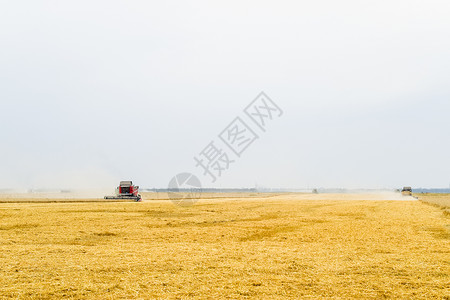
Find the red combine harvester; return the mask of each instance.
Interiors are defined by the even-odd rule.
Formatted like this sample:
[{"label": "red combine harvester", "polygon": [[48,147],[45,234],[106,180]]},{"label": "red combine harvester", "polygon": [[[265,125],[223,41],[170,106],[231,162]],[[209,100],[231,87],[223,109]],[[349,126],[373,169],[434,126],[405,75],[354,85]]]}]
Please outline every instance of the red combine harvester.
[{"label": "red combine harvester", "polygon": [[138,194],[139,186],[137,186],[133,185],[132,181],[121,181],[119,186],[116,189],[116,195],[114,196],[105,196],[104,199],[128,199],[133,200],[137,202],[141,202],[142,200],[141,195]]}]

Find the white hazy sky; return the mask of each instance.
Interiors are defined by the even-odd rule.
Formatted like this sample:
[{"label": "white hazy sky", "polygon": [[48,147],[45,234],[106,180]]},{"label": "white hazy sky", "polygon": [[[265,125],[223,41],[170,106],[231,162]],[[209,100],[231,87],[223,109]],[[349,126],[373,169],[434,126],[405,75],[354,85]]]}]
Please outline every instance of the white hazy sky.
[{"label": "white hazy sky", "polygon": [[[166,187],[171,177],[180,172],[197,173],[205,186],[232,187],[340,187],[394,188],[405,185],[436,187],[448,187],[450,180],[450,84],[450,4],[449,0],[333,1],[193,1],[1,1],[0,6],[0,158],[0,188],[46,188],[115,187],[119,179],[131,179],[142,187]],[[284,115],[270,124],[268,129],[213,185],[195,166],[194,157],[227,126],[262,89],[284,110]]]}]

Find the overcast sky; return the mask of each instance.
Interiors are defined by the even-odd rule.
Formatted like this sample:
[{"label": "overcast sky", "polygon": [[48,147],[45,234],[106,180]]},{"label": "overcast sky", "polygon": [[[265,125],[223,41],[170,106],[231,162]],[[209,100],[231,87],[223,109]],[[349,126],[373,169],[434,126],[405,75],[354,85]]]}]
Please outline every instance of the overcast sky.
[{"label": "overcast sky", "polygon": [[[450,183],[450,38],[450,1],[423,1],[241,1],[1,1],[0,6],[0,129],[1,148],[0,188],[45,188],[116,187],[118,180],[131,179],[142,187],[165,187],[173,176],[182,171],[197,174],[204,186],[221,187],[341,187],[394,188],[409,185],[417,187],[448,187]],[[243,110],[263,90],[283,111],[283,115],[268,123],[266,132],[255,130],[259,137],[240,157],[229,156],[235,160],[214,184],[193,159],[238,116],[245,117]]]}]

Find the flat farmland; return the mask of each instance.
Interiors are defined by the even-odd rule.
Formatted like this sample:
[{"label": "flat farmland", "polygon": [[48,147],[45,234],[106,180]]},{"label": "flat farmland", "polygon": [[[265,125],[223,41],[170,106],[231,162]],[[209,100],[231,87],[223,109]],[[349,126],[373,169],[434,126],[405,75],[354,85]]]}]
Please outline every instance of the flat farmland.
[{"label": "flat farmland", "polygon": [[450,216],[450,194],[417,194],[418,199],[425,203],[431,204],[441,208],[443,211],[445,215]]},{"label": "flat farmland", "polygon": [[125,202],[37,203],[0,203],[0,297],[20,299],[74,298],[91,299],[239,299],[362,298],[368,299],[395,298],[450,299],[450,219],[440,208],[417,201],[396,201],[382,195],[315,195],[311,194],[247,195],[227,194],[199,200],[194,206],[184,207],[175,205],[163,197],[147,194],[141,203]]}]

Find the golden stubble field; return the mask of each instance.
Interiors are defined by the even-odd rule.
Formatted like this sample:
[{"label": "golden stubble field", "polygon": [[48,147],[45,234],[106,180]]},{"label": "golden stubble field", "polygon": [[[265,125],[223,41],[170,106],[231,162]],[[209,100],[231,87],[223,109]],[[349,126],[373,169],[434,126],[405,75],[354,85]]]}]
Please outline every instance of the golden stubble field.
[{"label": "golden stubble field", "polygon": [[418,198],[425,203],[431,204],[441,208],[443,211],[445,215],[450,216],[450,195],[448,194],[417,194]]},{"label": "golden stubble field", "polygon": [[329,200],[315,200],[313,195],[282,195],[260,198],[255,195],[248,199],[242,198],[208,200],[204,198],[192,207],[176,206],[167,201],[147,201],[138,203],[0,203],[0,298],[26,298],[145,299],[191,299],[252,298],[256,299],[313,298],[425,298],[450,299],[450,219],[439,208],[416,201],[375,201],[352,195],[348,199],[328,196]]}]

